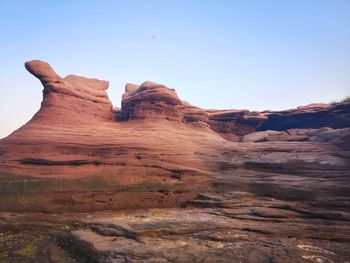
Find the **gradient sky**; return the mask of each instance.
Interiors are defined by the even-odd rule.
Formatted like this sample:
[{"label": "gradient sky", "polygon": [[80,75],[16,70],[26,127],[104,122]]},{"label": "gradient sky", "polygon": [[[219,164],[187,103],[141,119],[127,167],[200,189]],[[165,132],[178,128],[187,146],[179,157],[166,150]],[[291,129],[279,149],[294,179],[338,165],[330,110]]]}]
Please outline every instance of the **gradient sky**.
[{"label": "gradient sky", "polygon": [[159,82],[176,89],[180,98],[203,108],[245,108],[253,110],[276,109],[286,109],[314,102],[328,102],[350,96],[350,0],[240,0],[211,0],[184,0],[94,1],[82,0],[32,1],[0,0],[0,139],[28,121],[39,108],[42,97],[40,82],[28,73],[23,66],[24,61],[35,59],[47,60],[62,77],[70,73],[110,80],[109,96],[115,106],[119,106],[125,83],[141,83],[146,80]]}]

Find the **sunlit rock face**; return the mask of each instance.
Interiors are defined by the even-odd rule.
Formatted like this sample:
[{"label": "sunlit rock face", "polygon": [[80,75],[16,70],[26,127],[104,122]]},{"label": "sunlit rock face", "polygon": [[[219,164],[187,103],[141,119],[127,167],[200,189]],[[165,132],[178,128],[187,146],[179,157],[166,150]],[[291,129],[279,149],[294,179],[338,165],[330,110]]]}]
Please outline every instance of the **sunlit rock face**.
[{"label": "sunlit rock face", "polygon": [[[202,109],[181,100],[174,90],[163,85],[148,81],[140,85],[126,84],[121,104],[121,109],[113,108],[107,94],[108,82],[100,80],[70,75],[62,78],[46,62],[36,60],[25,63],[26,69],[41,81],[44,88],[41,108],[28,123],[0,141],[1,197],[0,210],[84,211],[138,207],[159,207],[180,206],[193,199],[200,193],[215,191],[220,186],[229,184],[231,190],[249,190],[263,195],[268,194],[284,198],[298,196],[292,191],[276,191],[272,189],[284,189],[289,187],[317,195],[331,195],[332,191],[347,184],[349,148],[349,103],[334,105],[311,105],[292,110],[277,112],[252,112],[248,110],[226,110]],[[302,173],[313,170],[318,171],[319,178],[333,170],[341,174],[339,181],[328,180],[327,185],[333,189],[330,193],[314,189],[312,176],[305,179],[311,181],[308,187],[295,177],[289,177],[285,174]],[[255,186],[261,182],[262,169],[272,178],[259,187]]]},{"label": "sunlit rock face", "polygon": [[108,88],[109,83],[106,81],[72,75],[61,78],[51,67],[48,63],[37,60],[25,62],[25,66],[28,71],[40,80],[43,86],[43,99],[40,110],[35,114],[34,119],[39,119],[38,122],[43,123],[59,125],[62,123],[72,123],[77,122],[82,124],[93,125],[93,122],[101,122],[111,120],[113,116],[111,111],[112,105],[106,92]]}]

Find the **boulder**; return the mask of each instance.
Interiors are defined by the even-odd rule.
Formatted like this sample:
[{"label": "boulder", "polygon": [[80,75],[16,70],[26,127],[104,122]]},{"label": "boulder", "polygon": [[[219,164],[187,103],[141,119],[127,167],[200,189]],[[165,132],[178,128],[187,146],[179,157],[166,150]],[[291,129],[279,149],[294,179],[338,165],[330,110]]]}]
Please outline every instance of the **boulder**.
[{"label": "boulder", "polygon": [[285,138],[289,135],[285,132],[269,130],[268,131],[256,132],[251,133],[242,137],[242,142],[259,142],[271,140],[271,137],[275,138],[275,140],[278,138]]}]

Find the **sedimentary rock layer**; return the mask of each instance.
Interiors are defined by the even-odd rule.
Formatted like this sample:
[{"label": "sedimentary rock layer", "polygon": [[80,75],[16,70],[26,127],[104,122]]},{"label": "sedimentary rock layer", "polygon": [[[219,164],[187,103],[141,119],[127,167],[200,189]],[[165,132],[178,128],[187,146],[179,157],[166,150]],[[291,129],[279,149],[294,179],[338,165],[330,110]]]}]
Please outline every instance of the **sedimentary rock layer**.
[{"label": "sedimentary rock layer", "polygon": [[[313,105],[283,112],[251,112],[247,110],[208,110],[199,108],[181,100],[174,90],[159,84],[147,81],[139,85],[127,84],[122,98],[121,109],[114,109],[107,95],[108,82],[71,75],[62,78],[45,62],[35,60],[25,63],[27,70],[38,78],[44,87],[41,108],[28,123],[0,141],[0,193],[1,197],[0,210],[81,211],[137,207],[156,207],[179,206],[194,198],[200,193],[214,191],[224,182],[236,189],[250,188],[262,194],[267,194],[274,189],[284,198],[289,198],[290,193],[323,194],[312,187],[307,188],[294,177],[277,180],[278,176],[272,175],[265,187],[256,189],[255,185],[261,180],[260,169],[277,170],[282,174],[299,170],[301,174],[320,166],[320,175],[335,169],[337,174],[326,183],[333,189],[348,184],[349,147],[349,103],[334,105]],[[310,184],[319,179],[306,175],[304,180],[310,180]],[[288,193],[281,190],[288,187],[293,189]],[[332,197],[333,190],[327,194]],[[247,173],[246,178],[240,176]]]}]

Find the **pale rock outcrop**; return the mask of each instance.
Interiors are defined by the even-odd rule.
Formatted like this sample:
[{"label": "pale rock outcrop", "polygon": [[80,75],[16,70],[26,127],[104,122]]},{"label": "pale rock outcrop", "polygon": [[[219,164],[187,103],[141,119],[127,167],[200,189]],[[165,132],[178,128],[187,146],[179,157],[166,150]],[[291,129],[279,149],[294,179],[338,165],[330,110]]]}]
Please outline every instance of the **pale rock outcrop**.
[{"label": "pale rock outcrop", "polygon": [[289,136],[288,135],[286,132],[277,131],[269,130],[268,131],[256,132],[251,133],[242,137],[242,142],[260,142],[272,140],[285,140],[285,138]]}]

